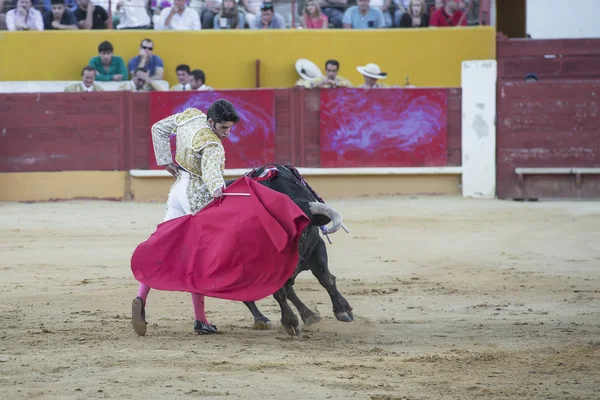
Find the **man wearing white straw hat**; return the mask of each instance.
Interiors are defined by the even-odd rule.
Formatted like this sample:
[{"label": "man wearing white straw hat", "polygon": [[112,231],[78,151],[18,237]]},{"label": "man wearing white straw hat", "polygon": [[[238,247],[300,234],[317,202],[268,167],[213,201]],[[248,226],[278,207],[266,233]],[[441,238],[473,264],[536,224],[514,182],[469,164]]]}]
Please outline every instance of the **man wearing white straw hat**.
[{"label": "man wearing white straw hat", "polygon": [[[222,199],[225,183],[223,175],[225,154],[221,141],[228,136],[232,127],[240,118],[232,103],[224,99],[219,99],[212,103],[206,114],[195,108],[189,108],[182,112],[170,116],[154,124],[151,129],[153,146],[157,164],[164,167],[176,180],[169,193],[164,221],[194,213],[202,209],[216,199]],[[132,324],[136,333],[141,336],[146,335],[145,305],[151,288],[140,282],[138,294],[132,303]],[[193,293],[192,298],[195,317],[194,331],[200,334],[217,333],[216,327],[208,322],[204,309],[204,295]],[[172,134],[176,134],[176,145],[175,164],[171,155],[170,138]]]},{"label": "man wearing white straw hat", "polygon": [[357,71],[363,75],[364,79],[364,83],[358,87],[363,88],[376,88],[389,87],[388,85],[378,82],[378,80],[382,80],[387,78],[387,73],[381,71],[380,67],[376,64],[370,63],[364,66],[358,66]]}]

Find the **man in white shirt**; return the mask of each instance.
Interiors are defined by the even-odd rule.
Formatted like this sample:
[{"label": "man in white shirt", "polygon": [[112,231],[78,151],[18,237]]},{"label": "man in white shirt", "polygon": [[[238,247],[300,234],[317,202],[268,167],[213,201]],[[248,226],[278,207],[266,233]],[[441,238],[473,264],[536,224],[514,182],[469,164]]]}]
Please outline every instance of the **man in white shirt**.
[{"label": "man in white shirt", "polygon": [[16,9],[8,11],[6,15],[6,25],[8,31],[35,30],[42,31],[44,30],[43,18],[41,12],[32,7],[32,0],[18,0]]},{"label": "man in white shirt", "polygon": [[158,22],[155,26],[155,30],[200,30],[201,28],[200,18],[197,12],[193,9],[185,6],[186,0],[173,0],[173,7],[167,7],[161,11]]},{"label": "man in white shirt", "polygon": [[116,28],[119,29],[151,29],[151,20],[146,8],[147,0],[120,0],[117,2],[116,13],[119,18],[119,23]]}]

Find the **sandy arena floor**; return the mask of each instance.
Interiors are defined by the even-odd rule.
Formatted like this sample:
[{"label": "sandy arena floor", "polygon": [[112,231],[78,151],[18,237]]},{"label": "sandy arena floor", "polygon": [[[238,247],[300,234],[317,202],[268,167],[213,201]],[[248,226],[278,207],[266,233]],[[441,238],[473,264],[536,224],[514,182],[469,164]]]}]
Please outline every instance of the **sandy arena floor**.
[{"label": "sandy arena floor", "polygon": [[334,320],[328,296],[308,271],[300,275],[296,286],[299,296],[325,319],[320,324],[306,329],[301,339],[293,340],[280,329],[278,306],[270,297],[258,305],[274,324],[273,331],[251,331],[252,317],[242,303],[212,299],[207,301],[209,319],[223,332],[219,335],[201,336],[193,334],[191,297],[186,293],[152,292],[147,303],[148,336],[137,337],[130,326],[130,304],[138,289],[129,269],[129,258],[136,245],[147,238],[163,218],[164,205],[86,201],[28,204],[0,203],[0,399],[46,398],[57,399],[117,398],[156,399],[191,398],[216,399],[468,399],[600,399],[600,202],[548,202],[530,203],[466,200],[458,198],[396,198],[333,200],[352,232],[334,234],[334,245],[329,245],[330,269],[338,278],[338,287],[354,308],[358,321],[348,324]]}]

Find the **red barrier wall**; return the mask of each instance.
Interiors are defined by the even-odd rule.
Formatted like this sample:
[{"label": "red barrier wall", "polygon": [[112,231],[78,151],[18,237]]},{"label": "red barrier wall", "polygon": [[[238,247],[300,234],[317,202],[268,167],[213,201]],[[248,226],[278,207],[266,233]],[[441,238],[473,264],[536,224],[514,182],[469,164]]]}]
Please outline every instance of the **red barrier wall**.
[{"label": "red barrier wall", "polygon": [[[600,116],[598,112],[598,97],[600,93],[600,39],[574,39],[544,40],[512,39],[497,41],[498,84],[497,105],[497,197],[502,198],[587,197],[600,197],[600,175],[584,175],[579,182],[575,175],[558,174],[554,175],[541,174],[525,175],[521,181],[514,168],[573,167],[600,167]],[[536,73],[540,80],[535,83],[524,83],[524,76],[531,72]]]},{"label": "red barrier wall", "polygon": [[[149,97],[146,93],[107,92],[97,93],[0,94],[0,172],[58,171],[65,170],[115,170],[148,169],[150,165],[149,158],[150,132]],[[292,164],[299,167],[319,167],[321,163],[319,117],[320,91],[292,88],[275,90],[275,162]],[[461,89],[451,88],[447,90],[448,103],[447,128],[448,165],[456,166],[461,164],[460,146],[461,142]]]},{"label": "red barrier wall", "polygon": [[575,79],[600,79],[600,39],[570,39],[548,40],[511,39],[509,40],[498,40],[497,47],[498,78],[502,80],[524,80],[525,75],[529,73],[536,73],[541,81],[555,80],[568,78]]},{"label": "red barrier wall", "polygon": [[561,81],[531,84],[523,82],[505,82],[500,85],[501,101],[498,105],[497,148],[497,195],[501,198],[576,197],[598,197],[600,193],[600,175],[584,175],[578,184],[574,175],[527,175],[521,182],[515,172],[515,168],[572,167],[600,167],[600,115],[599,110],[600,80],[594,81]]}]

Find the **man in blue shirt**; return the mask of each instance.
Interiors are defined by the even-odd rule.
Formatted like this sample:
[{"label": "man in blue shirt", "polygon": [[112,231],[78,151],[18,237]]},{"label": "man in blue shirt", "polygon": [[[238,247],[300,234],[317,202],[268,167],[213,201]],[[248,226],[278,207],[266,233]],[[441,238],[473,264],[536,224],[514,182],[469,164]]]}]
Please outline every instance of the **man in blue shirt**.
[{"label": "man in blue shirt", "polygon": [[382,11],[377,8],[370,7],[370,0],[357,0],[357,6],[353,6],[347,9],[343,17],[343,27],[346,29],[371,29],[384,28],[385,26],[384,17]]},{"label": "man in blue shirt", "polygon": [[164,64],[161,58],[153,53],[154,48],[154,44],[152,40],[148,38],[144,38],[140,44],[140,49],[139,54],[128,61],[128,70],[133,78],[134,72],[137,68],[141,67],[147,69],[152,80],[162,80],[164,72]]},{"label": "man in blue shirt", "polygon": [[261,5],[261,15],[254,18],[249,25],[249,29],[285,29],[285,20],[281,15],[274,12],[274,8],[272,2],[266,2]]}]

